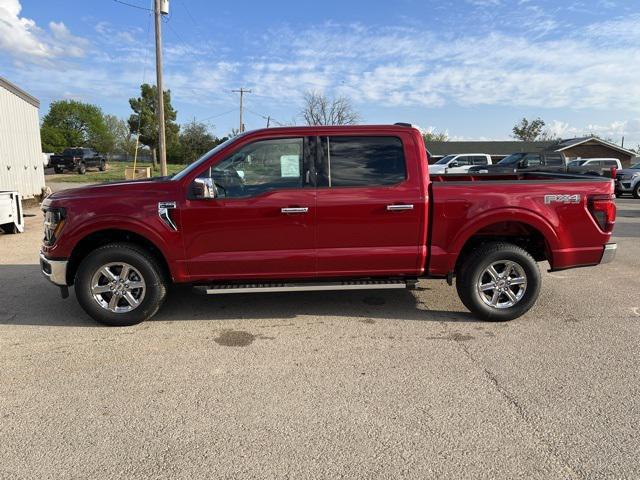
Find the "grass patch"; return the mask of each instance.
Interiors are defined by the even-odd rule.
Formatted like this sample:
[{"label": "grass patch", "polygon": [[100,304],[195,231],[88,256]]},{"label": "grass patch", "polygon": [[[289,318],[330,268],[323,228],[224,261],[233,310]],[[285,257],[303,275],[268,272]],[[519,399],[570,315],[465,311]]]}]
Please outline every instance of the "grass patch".
[{"label": "grass patch", "polygon": [[[57,174],[47,175],[47,180],[51,182],[89,183],[101,183],[125,180],[125,167],[133,167],[133,163],[119,162],[112,162],[107,164],[107,171],[101,172],[96,169],[88,169],[85,175],[81,175],[76,172],[68,172]],[[180,164],[167,164],[168,174],[176,173],[186,167],[186,165]],[[154,172],[152,168],[152,177],[156,177],[160,176],[160,167]],[[137,162],[136,167],[148,167],[152,164]]]}]

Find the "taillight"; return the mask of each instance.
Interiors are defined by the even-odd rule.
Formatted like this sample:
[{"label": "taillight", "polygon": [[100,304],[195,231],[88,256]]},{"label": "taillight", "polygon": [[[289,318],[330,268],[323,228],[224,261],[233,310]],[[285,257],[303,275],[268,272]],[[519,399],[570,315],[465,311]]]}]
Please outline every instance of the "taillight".
[{"label": "taillight", "polygon": [[616,205],[614,201],[614,196],[610,196],[594,196],[589,198],[588,206],[592,215],[602,230],[608,233],[612,232],[614,228],[616,216]]}]

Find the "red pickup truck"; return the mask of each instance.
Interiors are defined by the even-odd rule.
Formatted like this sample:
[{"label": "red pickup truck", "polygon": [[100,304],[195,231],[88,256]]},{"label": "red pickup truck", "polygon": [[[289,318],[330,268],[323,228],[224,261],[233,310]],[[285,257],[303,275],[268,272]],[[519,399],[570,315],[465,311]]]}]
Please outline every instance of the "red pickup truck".
[{"label": "red pickup truck", "polygon": [[162,305],[170,283],[188,283],[206,294],[355,289],[413,288],[420,278],[439,278],[454,281],[463,304],[483,320],[511,320],[530,310],[538,296],[542,279],[536,262],[547,260],[552,270],[595,265],[613,260],[617,246],[610,242],[616,214],[612,179],[547,173],[526,173],[441,176],[429,177],[426,149],[419,131],[404,123],[390,126],[308,127],[273,128],[248,132],[226,141],[172,177],[98,185],[55,193],[43,202],[45,235],[40,257],[42,272],[68,296],[68,286],[73,285],[80,304],[92,318],[110,325],[131,325],[152,317]]}]

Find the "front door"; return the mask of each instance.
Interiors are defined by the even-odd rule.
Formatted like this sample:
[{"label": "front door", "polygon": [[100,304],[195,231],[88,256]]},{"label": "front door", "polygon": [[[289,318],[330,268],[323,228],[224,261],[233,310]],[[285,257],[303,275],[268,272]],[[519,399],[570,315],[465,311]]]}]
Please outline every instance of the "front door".
[{"label": "front door", "polygon": [[184,244],[188,270],[193,281],[218,279],[227,280],[270,278],[311,277],[315,276],[315,235],[316,191],[308,182],[309,149],[307,140],[301,137],[256,141],[245,145],[223,159],[210,165],[198,176],[212,178],[217,188],[216,199],[188,199],[181,210]]},{"label": "front door", "polygon": [[418,162],[411,137],[407,135],[403,139],[393,136],[330,136],[317,139],[318,145],[317,236],[318,274],[323,277],[417,275],[422,267],[419,262],[422,241],[421,234],[424,230],[426,200],[421,193],[422,179],[418,178],[419,174]]}]

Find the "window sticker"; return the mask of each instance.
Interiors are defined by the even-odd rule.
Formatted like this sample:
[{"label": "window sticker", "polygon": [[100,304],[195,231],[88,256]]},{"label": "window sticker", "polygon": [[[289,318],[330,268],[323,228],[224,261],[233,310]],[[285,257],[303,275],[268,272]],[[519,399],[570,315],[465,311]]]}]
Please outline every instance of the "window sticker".
[{"label": "window sticker", "polygon": [[296,177],[300,176],[300,155],[280,155],[281,173],[282,178]]}]

